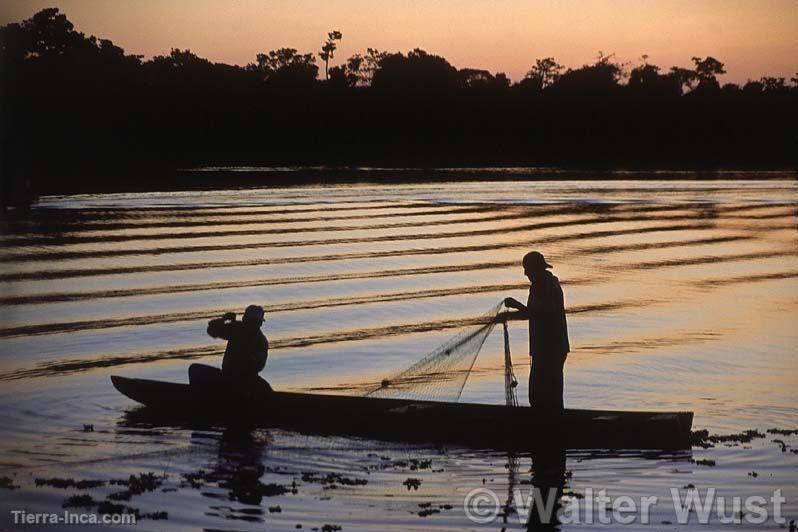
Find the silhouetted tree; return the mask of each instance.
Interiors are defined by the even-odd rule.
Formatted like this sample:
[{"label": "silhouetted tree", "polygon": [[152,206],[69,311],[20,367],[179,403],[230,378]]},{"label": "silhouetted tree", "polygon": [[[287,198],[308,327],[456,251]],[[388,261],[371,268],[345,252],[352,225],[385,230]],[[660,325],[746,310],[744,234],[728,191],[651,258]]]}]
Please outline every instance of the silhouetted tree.
[{"label": "silhouetted tree", "polygon": [[372,48],[367,48],[366,54],[355,54],[348,59],[344,65],[330,69],[331,81],[334,76],[337,85],[345,85],[351,87],[357,86],[364,87],[370,86],[374,73],[379,67],[379,62],[388,54]]},{"label": "silhouetted tree", "polygon": [[660,66],[647,63],[647,58],[645,54],[642,58],[643,63],[630,71],[627,86],[632,94],[641,95],[651,98],[671,98],[681,96],[685,85],[689,86],[693,78],[693,73],[685,69],[679,69],[675,67],[667,74],[661,74]]},{"label": "silhouetted tree", "polygon": [[[40,175],[39,188],[50,191],[92,190],[124,184],[143,187],[164,185],[156,168],[175,168],[206,164],[453,164],[734,165],[792,165],[797,164],[795,124],[798,119],[798,74],[789,87],[780,76],[720,87],[716,78],[725,72],[723,63],[712,57],[694,57],[694,68],[661,69],[644,58],[624,82],[624,65],[601,53],[594,63],[566,70],[552,58],[538,59],[526,78],[512,86],[506,75],[473,68],[456,69],[444,58],[419,49],[389,54],[370,48],[337,66],[328,66],[335,47],[325,59],[326,83],[318,83],[317,55],[286,47],[257,55],[254,62],[243,67],[212,62],[181,48],[145,61],[107,40],[81,34],[58,9],[48,8],[26,20],[0,27],[3,75],[2,149],[0,171],[23,185],[3,185],[1,191],[28,190],[25,175]],[[113,184],[105,178],[109,169],[136,176]],[[322,134],[334,123],[335,135]],[[337,43],[335,31],[328,42]]]},{"label": "silhouetted tree", "polygon": [[460,86],[465,89],[473,89],[480,90],[509,88],[510,82],[504,73],[499,73],[495,76],[488,71],[479,69],[464,68],[459,70],[457,73]]},{"label": "silhouetted tree", "polygon": [[785,92],[787,88],[784,77],[762,77],[760,81],[762,82],[763,88],[765,92]]},{"label": "silhouetted tree", "polygon": [[717,76],[727,73],[723,63],[708,55],[706,58],[697,57],[693,57],[692,60],[695,65],[695,71],[700,81],[711,80],[716,80]]},{"label": "silhouetted tree", "polygon": [[697,91],[704,92],[711,90],[718,90],[720,87],[717,76],[727,73],[723,63],[708,55],[706,58],[697,57],[693,57],[692,60],[695,66],[694,70],[698,81]]},{"label": "silhouetted tree", "polygon": [[680,67],[673,66],[670,70],[668,75],[672,81],[674,87],[678,90],[679,94],[684,94],[685,89],[692,91],[698,79],[696,72],[692,70]]},{"label": "silhouetted tree", "polygon": [[537,59],[535,64],[525,76],[524,81],[528,82],[532,86],[542,90],[557,82],[564,67],[556,62],[553,56],[541,59]]},{"label": "silhouetted tree", "polygon": [[328,33],[328,38],[323,44],[322,48],[318,56],[325,62],[325,79],[329,80],[329,60],[334,57],[334,52],[337,48],[336,41],[340,41],[342,38],[342,32],[335,30]]},{"label": "silhouetted tree", "polygon": [[25,58],[32,58],[45,59],[82,51],[88,49],[91,43],[87,41],[84,34],[74,31],[74,25],[56,8],[47,8],[35,14],[32,18],[25,21],[21,24],[11,24],[5,27],[4,37],[9,43],[18,45],[18,50],[25,52]]},{"label": "silhouetted tree", "polygon": [[358,72],[359,84],[366,86],[371,86],[374,74],[379,67],[381,62],[389,53],[373,48],[368,48],[359,67]]},{"label": "silhouetted tree", "polygon": [[741,87],[737,84],[731,83],[725,83],[721,88],[722,93],[729,96],[738,94],[742,91]]},{"label": "silhouetted tree", "polygon": [[255,64],[250,64],[247,68],[260,74],[261,78],[272,83],[309,84],[316,80],[318,73],[318,68],[315,64],[315,57],[311,53],[301,54],[294,48],[281,48],[264,54],[257,54]]},{"label": "silhouetted tree", "polygon": [[650,91],[659,89],[662,83],[662,79],[666,77],[659,74],[660,69],[657,65],[644,64],[631,70],[627,86],[633,89]]},{"label": "silhouetted tree", "polygon": [[366,55],[356,54],[347,59],[344,65],[337,66],[330,69],[330,80],[334,85],[353,87],[358,86],[363,87],[370,86],[373,74],[379,66],[379,61],[387,54],[368,47]]},{"label": "silhouetted tree", "polygon": [[589,95],[594,94],[605,94],[613,91],[619,87],[619,82],[623,73],[623,65],[612,61],[613,54],[607,56],[600,52],[597,61],[591,65],[585,65],[577,69],[569,69],[552,84],[552,89],[562,93]]},{"label": "silhouetted tree", "polygon": [[204,74],[209,73],[213,68],[213,64],[206,59],[201,58],[187,49],[181,50],[176,48],[171,50],[168,56],[157,55],[145,63],[145,71],[150,78],[163,80],[170,79],[184,79],[188,81],[193,79],[195,81]]},{"label": "silhouetted tree", "polygon": [[[346,64],[330,68],[328,75],[328,81],[331,86],[347,87],[351,88],[356,86],[358,80],[357,75],[348,69]],[[347,62],[352,59],[351,57]]]},{"label": "silhouetted tree", "polygon": [[[109,40],[97,38],[93,36],[87,37],[82,33],[75,31],[72,23],[56,8],[47,8],[37,13],[30,19],[24,21],[20,24],[14,23],[0,28],[0,41],[2,45],[4,63],[10,73],[12,67],[19,67],[24,60],[27,64],[54,67],[69,67],[67,73],[82,75],[89,69],[98,67],[117,71],[122,68],[134,69],[140,65],[142,56],[124,55],[124,51]],[[95,76],[103,72],[94,72]]]},{"label": "silhouetted tree", "polygon": [[745,84],[742,89],[743,92],[749,95],[757,94],[762,93],[764,89],[764,85],[760,81],[754,80],[748,80]]},{"label": "silhouetted tree", "polygon": [[387,54],[379,60],[378,67],[373,75],[372,86],[378,90],[400,90],[420,92],[441,91],[450,90],[457,87],[457,70],[443,58],[426,52],[420,49],[415,49],[405,56],[401,53]]}]

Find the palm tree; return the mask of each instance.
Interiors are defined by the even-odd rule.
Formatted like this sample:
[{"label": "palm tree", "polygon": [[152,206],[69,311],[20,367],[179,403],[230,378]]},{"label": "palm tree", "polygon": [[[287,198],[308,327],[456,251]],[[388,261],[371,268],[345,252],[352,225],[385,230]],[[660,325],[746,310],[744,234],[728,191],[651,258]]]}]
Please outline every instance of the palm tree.
[{"label": "palm tree", "polygon": [[329,60],[333,58],[337,46],[336,41],[340,41],[342,38],[342,32],[335,30],[328,33],[328,38],[323,45],[319,57],[325,61],[325,79],[329,80],[329,67],[328,69]]}]

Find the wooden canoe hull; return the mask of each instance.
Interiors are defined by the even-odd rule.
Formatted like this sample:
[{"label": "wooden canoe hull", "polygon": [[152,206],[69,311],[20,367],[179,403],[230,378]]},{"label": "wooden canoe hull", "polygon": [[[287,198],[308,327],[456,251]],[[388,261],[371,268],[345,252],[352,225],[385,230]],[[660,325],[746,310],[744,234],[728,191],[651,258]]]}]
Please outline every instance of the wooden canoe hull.
[{"label": "wooden canoe hull", "polygon": [[462,445],[471,447],[510,450],[530,450],[539,445],[560,441],[569,449],[642,449],[675,450],[691,449],[690,436],[693,417],[692,412],[638,412],[581,410],[567,409],[559,416],[545,415],[533,408],[469,403],[454,403],[284,392],[273,392],[266,400],[252,401],[250,406],[237,397],[234,402],[211,389],[176,383],[112,376],[112,383],[118,391],[158,413],[221,421],[245,421],[263,426],[278,427],[305,433],[325,435],[346,435],[393,441]]}]

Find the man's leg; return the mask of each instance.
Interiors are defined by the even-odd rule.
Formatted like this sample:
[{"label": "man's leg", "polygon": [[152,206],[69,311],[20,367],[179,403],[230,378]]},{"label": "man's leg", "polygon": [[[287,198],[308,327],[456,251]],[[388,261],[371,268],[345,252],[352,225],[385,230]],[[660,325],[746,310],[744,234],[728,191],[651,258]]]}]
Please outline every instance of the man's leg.
[{"label": "man's leg", "polygon": [[563,409],[563,376],[564,356],[561,361],[555,360],[548,360],[544,363],[533,364],[530,371],[529,388],[529,393],[530,405],[543,409],[550,412],[555,412],[560,413]]},{"label": "man's leg", "polygon": [[561,411],[564,409],[564,400],[563,395],[564,391],[563,374],[563,364],[558,364],[557,368],[553,368],[551,377],[552,381],[552,387],[551,391],[552,395],[551,399],[553,407]]},{"label": "man's leg", "polygon": [[552,382],[552,372],[549,364],[540,362],[535,364],[533,360],[530,366],[529,385],[529,401],[531,406],[547,409],[552,408],[553,387],[557,385]]}]

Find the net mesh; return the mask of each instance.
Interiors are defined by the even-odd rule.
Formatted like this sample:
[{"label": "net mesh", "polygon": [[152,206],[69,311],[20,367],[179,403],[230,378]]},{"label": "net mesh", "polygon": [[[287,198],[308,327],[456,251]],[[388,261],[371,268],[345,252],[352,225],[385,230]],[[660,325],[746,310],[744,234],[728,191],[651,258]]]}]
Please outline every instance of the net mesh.
[{"label": "net mesh", "polygon": [[518,405],[516,390],[518,383],[514,374],[510,349],[508,324],[503,320],[504,353],[505,393],[505,402],[507,406],[517,407]]},{"label": "net mesh", "polygon": [[[482,347],[497,323],[497,315],[506,308],[501,302],[476,320],[476,325],[465,329],[418,361],[392,377],[384,379],[378,386],[368,391],[365,396],[375,397],[441,401],[458,401],[461,396],[467,380]],[[505,388],[507,388],[507,371],[514,382],[509,354],[509,344],[505,323]],[[514,386],[510,392],[505,389],[506,397],[515,396]],[[510,360],[510,369],[506,367]],[[513,404],[517,406],[517,399]]]}]

